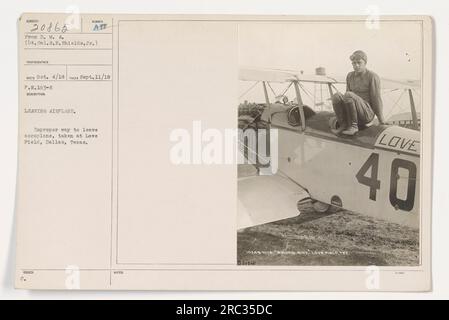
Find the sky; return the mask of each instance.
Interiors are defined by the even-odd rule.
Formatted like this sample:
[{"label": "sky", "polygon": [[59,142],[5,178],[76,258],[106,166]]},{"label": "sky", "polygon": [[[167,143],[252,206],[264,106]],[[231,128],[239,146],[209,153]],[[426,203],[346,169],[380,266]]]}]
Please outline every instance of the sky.
[{"label": "sky", "polygon": [[[314,22],[271,23],[265,23],[251,22],[239,24],[239,65],[245,67],[253,67],[303,70],[305,74],[314,74],[316,67],[320,66],[326,68],[327,75],[344,78],[352,68],[349,57],[354,50],[364,50],[368,57],[367,68],[377,73],[380,77],[400,80],[407,79],[419,80],[421,76],[421,24],[417,22],[379,22],[378,28],[370,28],[363,22]],[[389,94],[384,100],[385,108],[384,113],[389,114],[393,107],[393,113],[407,111],[408,105],[408,96],[404,95],[400,100],[400,91]],[[418,110],[420,94],[416,91],[415,98]],[[241,84],[241,94],[250,84]],[[314,88],[308,85],[309,92],[313,92]]]}]

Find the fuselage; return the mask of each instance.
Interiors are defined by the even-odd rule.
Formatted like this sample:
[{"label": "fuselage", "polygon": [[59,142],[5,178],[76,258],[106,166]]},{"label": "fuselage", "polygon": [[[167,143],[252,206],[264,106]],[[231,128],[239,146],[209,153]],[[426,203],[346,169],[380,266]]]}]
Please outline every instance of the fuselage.
[{"label": "fuselage", "polygon": [[[299,127],[289,124],[286,112],[271,110],[270,129],[278,129],[278,139],[277,152],[271,147],[273,157],[276,153],[279,171],[306,189],[314,199],[360,213],[414,227],[419,227],[420,136],[418,131],[391,125],[374,126],[360,131],[356,136],[347,138],[336,136],[330,132],[328,121],[332,114],[324,112],[311,116],[306,122],[306,128],[303,132]],[[267,115],[262,115],[262,119],[267,119]]]}]

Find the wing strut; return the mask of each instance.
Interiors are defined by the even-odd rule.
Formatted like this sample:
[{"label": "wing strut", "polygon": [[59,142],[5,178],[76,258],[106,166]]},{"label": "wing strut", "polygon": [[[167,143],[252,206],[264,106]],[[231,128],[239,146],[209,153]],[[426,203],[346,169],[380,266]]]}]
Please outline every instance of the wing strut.
[{"label": "wing strut", "polygon": [[294,81],[294,84],[298,106],[300,112],[301,126],[302,131],[304,131],[306,127],[305,120],[303,102],[301,96],[299,87],[299,83],[298,81]]},{"label": "wing strut", "polygon": [[412,113],[413,126],[415,130],[419,130],[419,128],[417,116],[414,100],[412,92],[412,89],[408,89],[409,97],[410,101],[411,115]]},{"label": "wing strut", "polygon": [[264,91],[265,99],[267,106],[268,110],[268,114],[270,115],[268,120],[269,120],[270,124],[271,122],[271,117],[270,102],[268,94],[266,82],[264,81],[262,82]]}]

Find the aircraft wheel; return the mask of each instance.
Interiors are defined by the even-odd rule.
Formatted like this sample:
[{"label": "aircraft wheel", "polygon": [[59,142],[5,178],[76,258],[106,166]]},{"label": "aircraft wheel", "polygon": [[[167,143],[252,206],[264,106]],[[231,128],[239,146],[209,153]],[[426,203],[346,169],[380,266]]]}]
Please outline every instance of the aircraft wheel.
[{"label": "aircraft wheel", "polygon": [[312,203],[314,210],[320,213],[325,213],[330,209],[331,205],[318,201],[316,201]]}]

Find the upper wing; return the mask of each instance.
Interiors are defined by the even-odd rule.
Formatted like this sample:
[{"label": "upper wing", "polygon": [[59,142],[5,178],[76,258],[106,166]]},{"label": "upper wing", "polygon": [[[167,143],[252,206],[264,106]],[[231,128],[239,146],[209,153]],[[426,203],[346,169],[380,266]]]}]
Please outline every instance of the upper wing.
[{"label": "upper wing", "polygon": [[421,84],[420,80],[406,80],[408,79],[402,80],[397,80],[386,78],[381,78],[381,88],[384,89],[419,89],[421,85]]},{"label": "upper wing", "polygon": [[[299,72],[295,70],[259,68],[249,67],[241,67],[239,73],[239,79],[245,81],[256,81],[279,82],[284,82],[299,81],[304,82],[327,83],[337,83],[342,84],[346,83],[345,77],[337,76],[310,75]],[[381,78],[381,85],[383,89],[419,89],[421,84],[420,80],[400,79]]]},{"label": "upper wing", "polygon": [[345,83],[333,78],[328,76],[316,75],[307,75],[297,71],[292,70],[274,69],[267,69],[257,68],[243,67],[245,68],[240,68],[239,79],[245,81],[256,81],[279,82],[284,82],[299,81],[304,82],[327,83]]}]

